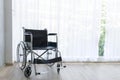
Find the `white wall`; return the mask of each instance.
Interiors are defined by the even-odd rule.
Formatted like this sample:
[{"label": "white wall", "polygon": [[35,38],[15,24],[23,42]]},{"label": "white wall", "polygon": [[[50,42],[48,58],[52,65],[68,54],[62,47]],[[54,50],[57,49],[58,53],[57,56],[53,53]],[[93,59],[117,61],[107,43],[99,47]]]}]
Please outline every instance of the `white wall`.
[{"label": "white wall", "polygon": [[3,6],[4,1],[3,3],[4,0],[0,0],[0,66],[4,65],[4,4]]},{"label": "white wall", "polygon": [[5,21],[4,19],[5,23],[5,63],[11,64],[12,62],[13,64],[13,60],[12,56],[13,58],[12,49],[12,0],[4,0],[4,9],[5,15],[4,13],[5,17],[4,15],[5,19],[4,17]]}]

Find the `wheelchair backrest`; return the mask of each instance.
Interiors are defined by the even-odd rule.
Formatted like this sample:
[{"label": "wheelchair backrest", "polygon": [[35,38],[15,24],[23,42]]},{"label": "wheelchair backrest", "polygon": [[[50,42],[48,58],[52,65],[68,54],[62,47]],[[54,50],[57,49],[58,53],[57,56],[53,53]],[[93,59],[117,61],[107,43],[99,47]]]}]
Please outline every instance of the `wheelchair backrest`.
[{"label": "wheelchair backrest", "polygon": [[48,40],[47,35],[48,37],[47,32],[46,28],[45,30],[37,30],[29,29],[25,29],[24,32],[24,41],[27,42],[31,42],[32,44],[32,48],[34,49],[42,47],[40,48],[44,47],[47,47]]}]

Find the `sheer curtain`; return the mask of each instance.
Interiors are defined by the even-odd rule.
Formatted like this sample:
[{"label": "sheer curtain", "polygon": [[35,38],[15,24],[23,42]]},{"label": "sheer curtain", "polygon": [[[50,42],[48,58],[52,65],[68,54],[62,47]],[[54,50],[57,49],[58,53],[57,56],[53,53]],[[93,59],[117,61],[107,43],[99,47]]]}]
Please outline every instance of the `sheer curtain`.
[{"label": "sheer curtain", "polygon": [[12,8],[13,6],[12,12],[13,10],[13,46],[14,60],[16,60],[16,50],[17,44],[21,41],[23,36],[22,35],[22,27],[34,29],[45,29],[45,28],[50,32],[57,32],[58,34],[58,10],[60,9],[57,9],[57,0],[13,0],[13,4]]},{"label": "sheer curtain", "polygon": [[75,61],[84,61],[91,60],[93,61],[97,59],[98,55],[98,44],[99,38],[100,16],[100,9],[101,9],[100,5],[100,1],[92,0],[60,0],[60,29],[59,27],[60,33],[60,49],[62,52],[64,56],[62,57],[66,60]]},{"label": "sheer curtain", "polygon": [[14,60],[16,60],[16,47],[20,40],[22,40],[22,27],[28,28],[41,29],[47,28],[49,32],[56,32],[58,33],[59,41],[58,46],[59,44],[59,50],[61,51],[63,58],[63,60],[68,61],[86,61],[91,60],[93,61],[97,59],[98,55],[98,46],[99,32],[100,22],[101,0],[13,0],[13,42],[13,46]]},{"label": "sheer curtain", "polygon": [[120,7],[119,3],[120,5],[120,0],[106,0],[106,14],[107,12],[106,17],[106,34],[105,49],[105,58],[109,60],[120,60]]}]

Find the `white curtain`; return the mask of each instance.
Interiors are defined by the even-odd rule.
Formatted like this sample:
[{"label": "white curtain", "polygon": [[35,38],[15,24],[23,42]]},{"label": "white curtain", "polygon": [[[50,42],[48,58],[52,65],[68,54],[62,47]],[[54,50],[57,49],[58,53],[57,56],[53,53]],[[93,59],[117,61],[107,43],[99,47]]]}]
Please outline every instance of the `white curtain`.
[{"label": "white curtain", "polygon": [[64,60],[77,61],[94,60],[98,57],[98,47],[99,31],[100,23],[99,25],[100,19],[100,9],[101,9],[100,5],[100,1],[92,0],[60,0],[60,24],[59,22],[60,28],[59,27],[60,33],[60,49],[62,52],[64,56],[62,56],[66,59]]},{"label": "white curtain", "polygon": [[106,35],[105,48],[105,52],[104,55],[105,53],[105,58],[111,60],[120,60],[120,0],[106,0]]},{"label": "white curtain", "polygon": [[96,60],[98,56],[98,50],[99,32],[100,24],[101,4],[101,0],[13,0],[13,46],[14,60],[16,60],[16,47],[20,40],[22,40],[22,27],[36,29],[42,29],[47,28],[48,30],[48,32],[56,32],[58,33],[59,41],[58,45],[63,57],[63,60],[70,61],[79,61]]}]

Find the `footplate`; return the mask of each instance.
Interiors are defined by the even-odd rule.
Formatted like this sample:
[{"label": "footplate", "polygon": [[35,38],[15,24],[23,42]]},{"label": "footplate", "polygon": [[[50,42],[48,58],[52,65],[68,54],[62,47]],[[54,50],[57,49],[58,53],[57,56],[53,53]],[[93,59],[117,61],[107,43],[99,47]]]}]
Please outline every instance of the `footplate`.
[{"label": "footplate", "polygon": [[58,58],[55,58],[47,60],[35,59],[34,60],[34,64],[45,64],[58,62],[62,61],[62,58],[60,57],[56,57]]}]

